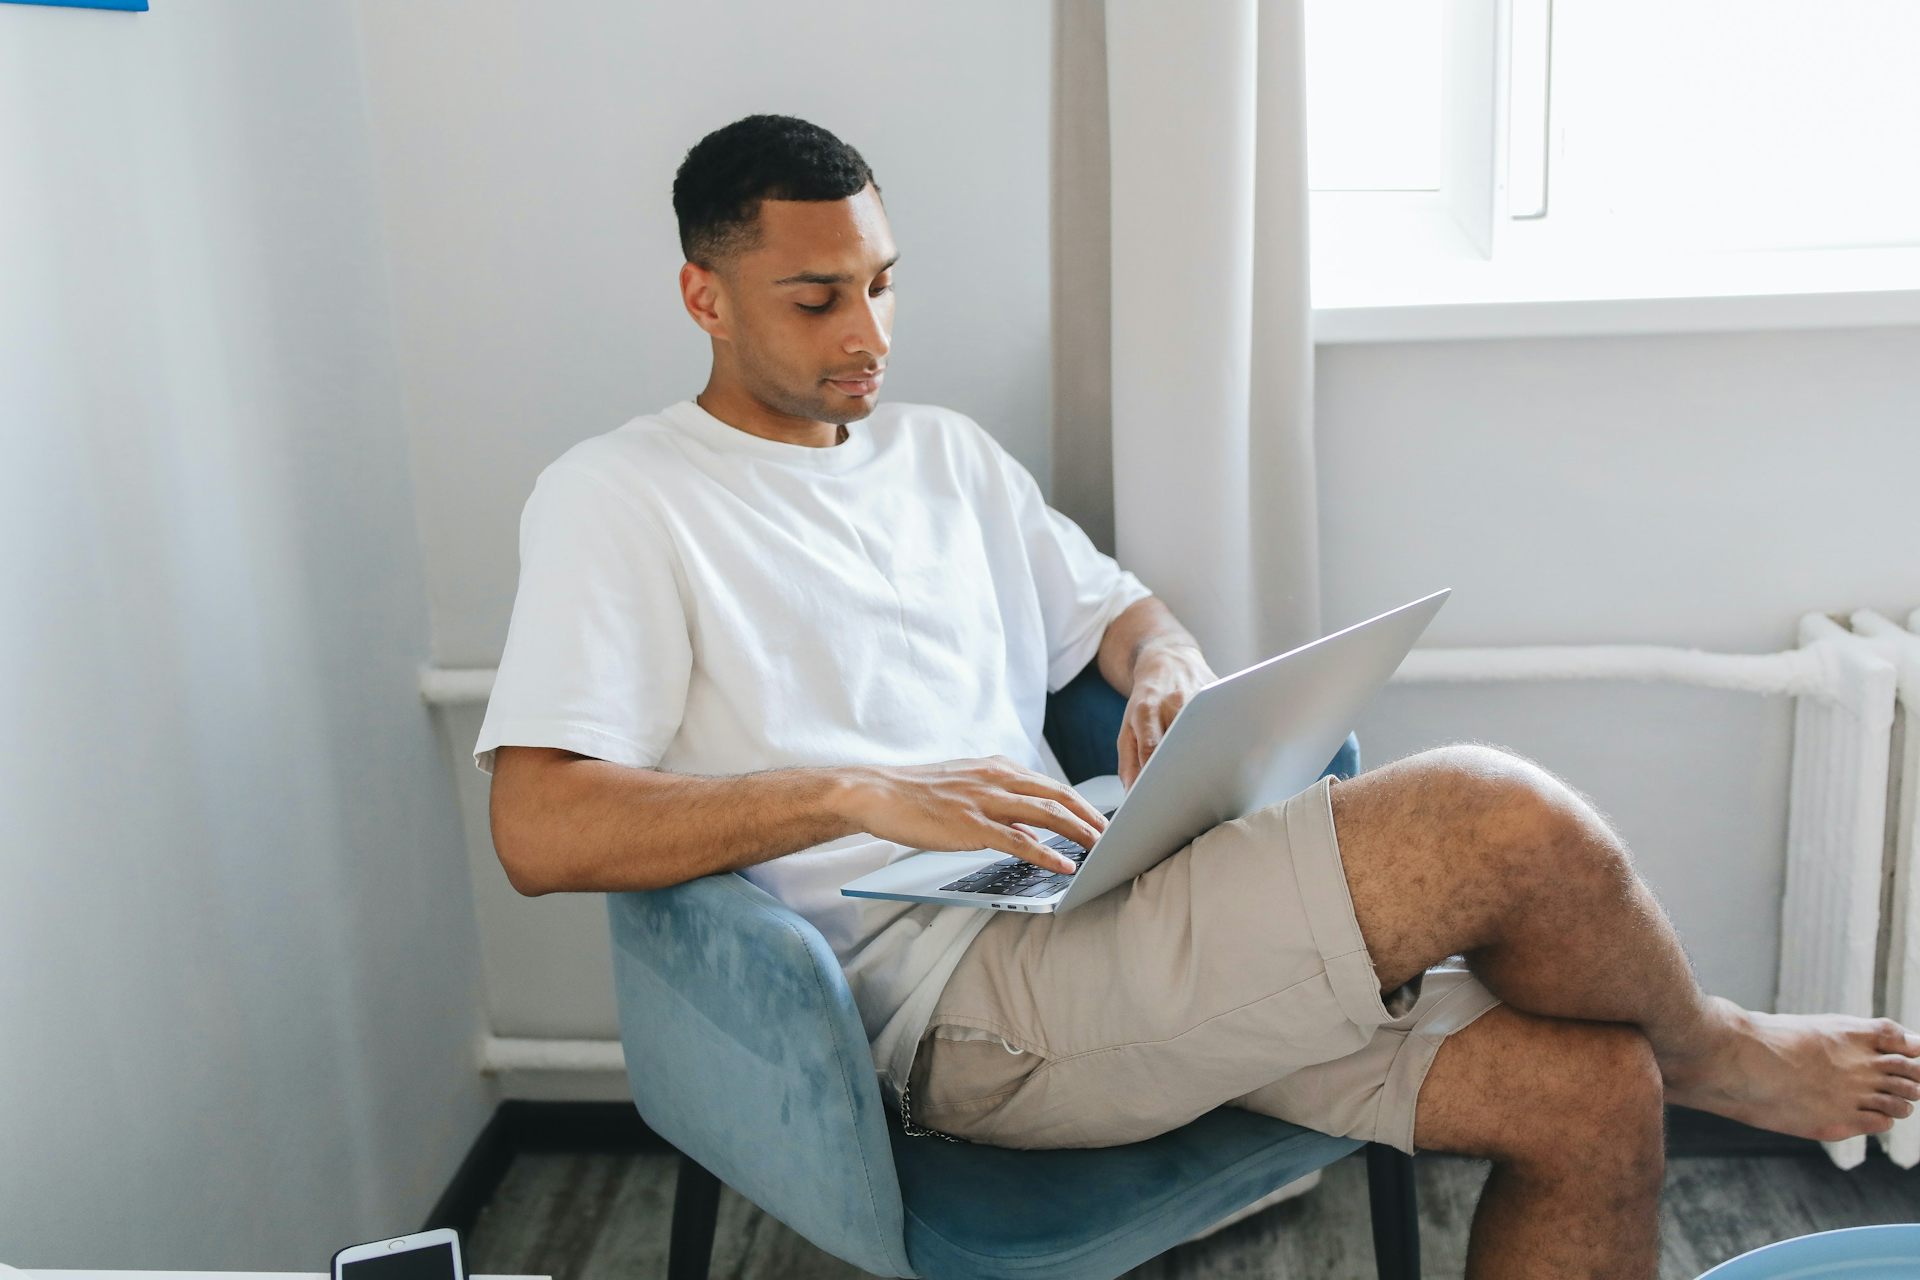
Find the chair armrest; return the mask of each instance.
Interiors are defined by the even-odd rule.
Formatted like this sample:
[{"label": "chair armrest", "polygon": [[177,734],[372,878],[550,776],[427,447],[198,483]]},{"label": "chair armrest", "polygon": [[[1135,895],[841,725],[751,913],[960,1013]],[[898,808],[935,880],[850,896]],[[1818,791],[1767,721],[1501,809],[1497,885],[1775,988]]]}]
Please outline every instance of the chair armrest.
[{"label": "chair armrest", "polygon": [[616,993],[629,1082],[636,1107],[651,1128],[739,1193],[829,1253],[880,1276],[913,1276],[904,1246],[904,1216],[883,1103],[862,1022],[837,958],[812,923],[736,873],[727,872],[658,890],[607,895]]},{"label": "chair armrest", "polygon": [[1092,777],[1119,773],[1117,740],[1128,701],[1105,680],[1095,660],[1059,690],[1047,696],[1042,731],[1069,781],[1076,784]]}]

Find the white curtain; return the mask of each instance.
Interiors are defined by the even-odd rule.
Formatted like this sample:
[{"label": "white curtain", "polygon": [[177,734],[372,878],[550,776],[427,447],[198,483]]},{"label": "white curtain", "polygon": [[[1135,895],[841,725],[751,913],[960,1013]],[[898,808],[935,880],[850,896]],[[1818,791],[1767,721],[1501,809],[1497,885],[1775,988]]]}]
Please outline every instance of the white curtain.
[{"label": "white curtain", "polygon": [[[1312,433],[1312,345],[1308,280],[1302,0],[1217,0],[1191,5],[1154,0],[1105,0],[1104,8],[1063,0],[1060,12],[1056,145],[1056,503],[1103,541],[1109,512],[1093,492],[1110,457],[1112,549],[1195,631],[1216,670],[1228,672],[1319,636],[1317,516]],[[1102,362],[1110,369],[1109,406],[1090,387]],[[1102,231],[1108,239],[1104,281],[1095,260]],[[1109,308],[1109,332],[1097,334],[1100,312]]]},{"label": "white curtain", "polygon": [[[1054,410],[1051,501],[1153,588],[1195,633],[1222,674],[1319,636],[1318,550],[1312,437],[1301,0],[1215,0],[1189,5],[1122,0],[1056,0],[1053,204]],[[1318,1184],[1318,1169],[1201,1231],[1196,1239]]]}]

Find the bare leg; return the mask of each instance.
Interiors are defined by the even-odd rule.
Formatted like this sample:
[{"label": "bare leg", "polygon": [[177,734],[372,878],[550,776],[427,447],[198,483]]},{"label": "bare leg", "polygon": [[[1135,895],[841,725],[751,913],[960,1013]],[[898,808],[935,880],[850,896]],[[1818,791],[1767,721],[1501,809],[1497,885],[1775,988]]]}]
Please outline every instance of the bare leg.
[{"label": "bare leg", "polygon": [[1405,758],[1332,786],[1331,799],[1338,843],[1358,920],[1383,989],[1390,990],[1448,956],[1462,953],[1483,983],[1516,1009],[1548,1016],[1625,1022],[1638,1026],[1652,1046],[1671,1101],[1795,1135],[1826,1140],[1887,1129],[1920,1098],[1920,1038],[1887,1019],[1759,1014],[1701,992],[1671,924],[1633,868],[1625,844],[1587,800],[1546,770],[1515,755],[1475,744],[1457,744]]},{"label": "bare leg", "polygon": [[1658,1268],[1658,1204],[1663,1180],[1664,1141],[1661,1078],[1649,1044],[1635,1028],[1614,1024],[1544,1018],[1499,1005],[1442,1042],[1420,1090],[1413,1139],[1416,1150],[1443,1150],[1489,1158],[1494,1162],[1473,1218],[1466,1264],[1468,1280],[1511,1280],[1518,1278],[1652,1280]]}]

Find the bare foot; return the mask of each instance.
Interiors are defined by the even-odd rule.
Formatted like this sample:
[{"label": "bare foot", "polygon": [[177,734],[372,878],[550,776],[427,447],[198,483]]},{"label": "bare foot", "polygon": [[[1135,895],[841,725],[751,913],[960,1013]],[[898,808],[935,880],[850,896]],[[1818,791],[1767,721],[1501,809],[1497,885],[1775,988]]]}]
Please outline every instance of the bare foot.
[{"label": "bare foot", "polygon": [[1869,1019],[1844,1015],[1784,1015],[1749,1011],[1720,996],[1709,998],[1722,1029],[1714,1046],[1684,1059],[1662,1059],[1669,1102],[1722,1115],[1754,1126],[1820,1141],[1835,1141],[1855,1135],[1886,1132],[1896,1119],[1910,1115],[1920,1097],[1920,1038],[1890,1019]]}]

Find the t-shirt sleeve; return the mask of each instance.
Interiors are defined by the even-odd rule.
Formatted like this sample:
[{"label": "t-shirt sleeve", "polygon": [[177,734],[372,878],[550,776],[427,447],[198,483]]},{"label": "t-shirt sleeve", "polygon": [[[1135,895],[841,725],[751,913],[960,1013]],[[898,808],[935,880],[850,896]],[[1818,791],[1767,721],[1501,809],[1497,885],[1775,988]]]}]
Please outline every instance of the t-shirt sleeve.
[{"label": "t-shirt sleeve", "polygon": [[670,541],[659,522],[643,505],[592,474],[556,463],[542,472],[521,514],[519,578],[506,641],[474,753],[475,765],[491,775],[499,745],[551,746],[629,766],[650,767],[657,764],[682,721],[692,660],[687,616]]},{"label": "t-shirt sleeve", "polygon": [[1006,484],[1037,589],[1046,632],[1049,692],[1058,691],[1093,660],[1110,623],[1130,605],[1153,594],[1136,576],[1098,549],[1076,523],[1047,504],[1032,474],[996,441],[991,443]]}]

